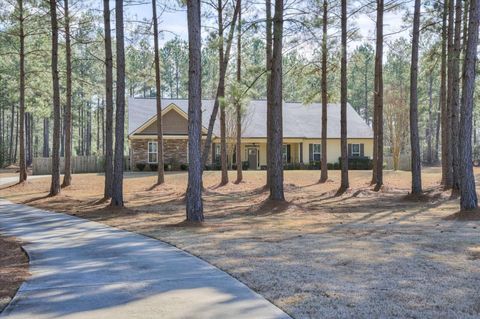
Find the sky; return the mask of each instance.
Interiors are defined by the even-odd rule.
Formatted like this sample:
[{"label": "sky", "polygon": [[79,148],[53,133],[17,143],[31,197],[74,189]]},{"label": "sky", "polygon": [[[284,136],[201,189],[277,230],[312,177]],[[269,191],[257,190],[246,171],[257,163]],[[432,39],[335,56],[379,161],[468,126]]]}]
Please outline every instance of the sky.
[{"label": "sky", "polygon": [[[162,32],[160,45],[177,36],[187,41],[188,34],[187,31],[187,20],[186,9],[181,8],[176,10],[163,11],[159,21],[160,29]],[[364,41],[370,42],[374,46],[375,36],[375,14],[362,14],[356,16],[355,20],[352,21],[359,29],[362,39],[358,41],[349,42],[349,51],[360,45]],[[409,30],[399,32],[404,26],[402,19],[402,13],[398,13],[386,12],[384,18],[384,34],[388,35],[385,40],[389,41],[403,36],[409,37]],[[138,19],[146,19],[150,20],[152,16],[151,4],[143,4],[130,7],[126,9],[127,14]]]}]

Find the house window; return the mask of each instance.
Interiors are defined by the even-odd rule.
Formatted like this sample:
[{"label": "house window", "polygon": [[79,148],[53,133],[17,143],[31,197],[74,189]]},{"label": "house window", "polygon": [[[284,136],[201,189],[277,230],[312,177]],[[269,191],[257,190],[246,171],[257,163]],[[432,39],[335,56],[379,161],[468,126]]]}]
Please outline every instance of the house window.
[{"label": "house window", "polygon": [[321,160],[321,144],[313,144],[313,150],[312,148],[313,154],[313,160],[316,162],[320,162]]},{"label": "house window", "polygon": [[157,149],[157,142],[155,141],[149,141],[148,144],[148,163],[158,163],[157,154],[158,156]]},{"label": "house window", "polygon": [[220,162],[221,160],[221,145],[219,144],[215,144],[215,162]]},{"label": "house window", "polygon": [[282,154],[283,162],[286,163],[290,163],[290,145],[286,144],[284,144],[282,148]]},{"label": "house window", "polygon": [[352,156],[356,157],[360,156],[360,144],[352,144]]}]

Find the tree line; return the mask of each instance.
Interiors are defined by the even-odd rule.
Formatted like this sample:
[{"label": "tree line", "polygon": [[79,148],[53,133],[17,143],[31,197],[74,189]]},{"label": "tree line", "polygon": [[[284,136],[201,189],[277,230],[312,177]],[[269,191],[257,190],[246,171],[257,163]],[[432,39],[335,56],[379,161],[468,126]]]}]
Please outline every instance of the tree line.
[{"label": "tree line", "polygon": [[[410,152],[412,167],[412,195],[422,195],[421,163],[434,164],[441,160],[443,187],[461,195],[461,209],[475,208],[477,204],[472,164],[477,140],[475,124],[475,71],[478,36],[478,0],[453,0],[404,3],[386,1],[304,0],[286,4],[283,0],[267,1],[262,4],[246,0],[188,1],[176,4],[151,2],[152,19],[126,23],[124,10],[131,3],[115,0],[114,38],[112,34],[110,2],[104,0],[102,9],[67,0],[33,1],[6,0],[1,16],[0,54],[9,58],[1,60],[0,120],[1,130],[0,161],[2,165],[19,162],[20,182],[27,180],[27,167],[36,153],[53,157],[51,192],[53,197],[72,182],[70,162],[72,155],[105,155],[105,198],[114,206],[123,206],[123,165],[125,149],[125,96],[156,97],[157,114],[162,113],[161,97],[189,98],[189,174],[187,194],[187,221],[203,221],[202,174],[210,150],[214,124],[220,122],[222,185],[228,183],[227,140],[233,134],[236,141],[241,141],[242,123],[248,99],[267,98],[267,186],[271,200],[283,201],[282,104],[284,100],[322,101],[322,162],[327,162],[327,102],[340,100],[341,116],[341,193],[349,188],[347,140],[347,102],[351,103],[368,124],[372,125],[374,137],[372,184],[378,192],[383,186],[384,154],[391,154],[397,166],[401,152]],[[171,9],[187,11],[188,39],[174,38],[160,46],[159,12]],[[406,12],[405,23],[411,36],[394,37],[384,32],[384,14]],[[371,16],[375,22],[374,46],[370,39],[362,39],[353,19],[359,15]],[[215,99],[205,143],[201,143],[201,98]],[[164,183],[162,120],[158,116],[158,183]],[[132,40],[125,41],[126,24],[133,24]],[[60,157],[65,157],[65,176],[60,184]],[[328,180],[327,165],[322,165],[320,183]],[[210,23],[208,35],[202,39],[203,22]],[[237,165],[237,184],[243,179],[241,165]],[[241,162],[241,152],[236,149],[237,163]],[[353,48],[352,42],[361,43]]]}]

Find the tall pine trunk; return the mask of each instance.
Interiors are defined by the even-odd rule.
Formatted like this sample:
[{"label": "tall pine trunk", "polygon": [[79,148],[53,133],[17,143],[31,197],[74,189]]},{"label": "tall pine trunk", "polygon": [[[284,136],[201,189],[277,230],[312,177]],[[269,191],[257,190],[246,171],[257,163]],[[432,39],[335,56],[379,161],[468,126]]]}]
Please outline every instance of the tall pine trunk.
[{"label": "tall pine trunk", "polygon": [[15,162],[14,151],[14,138],[15,118],[15,103],[11,103],[11,107],[10,124],[9,149],[9,153],[8,160],[9,164],[11,164]]},{"label": "tall pine trunk", "polygon": [[428,115],[428,122],[426,125],[425,137],[427,141],[427,147],[426,162],[430,164],[434,163],[433,162],[433,127],[434,123],[433,114],[433,77],[432,70],[429,75],[428,86],[428,96],[429,100]]},{"label": "tall pine trunk", "polygon": [[375,149],[376,147],[375,156],[376,154],[375,163],[375,171],[374,175],[375,179],[375,185],[374,190],[379,191],[383,184],[383,108],[383,31],[383,26],[384,4],[384,0],[377,0],[377,11],[376,34],[375,77],[375,91],[374,95],[375,121]]},{"label": "tall pine trunk", "polygon": [[[243,178],[242,166],[241,153],[241,147],[242,125],[241,102],[241,97],[237,98],[235,107],[236,109],[236,153],[237,174],[236,183],[240,183]],[[238,23],[237,30],[237,70],[236,78],[238,87],[240,88],[241,82],[241,64],[242,60],[241,58],[242,50],[242,45],[241,41],[242,35],[241,12],[241,0],[238,0],[240,4],[239,5]]]},{"label": "tall pine trunk", "polygon": [[447,188],[451,183],[451,174],[449,174],[449,162],[448,147],[449,143],[448,124],[447,90],[447,44],[448,40],[447,31],[448,1],[444,0],[444,4],[442,16],[442,30],[441,53],[440,83],[439,102],[439,107],[441,114],[441,139],[442,143],[441,147],[442,173],[442,177],[441,184]]},{"label": "tall pine trunk", "polygon": [[[225,96],[225,76],[221,76],[219,80],[218,93],[218,99],[220,99],[220,138],[221,160],[221,178],[220,185],[226,185],[228,182],[228,172],[226,136],[226,127]],[[218,34],[219,42],[218,40],[219,66],[219,73],[222,75],[226,74],[226,70],[222,70],[225,66],[224,59],[225,59],[223,39],[223,0],[218,0],[217,8],[218,18]]]},{"label": "tall pine trunk", "polygon": [[60,89],[59,82],[58,59],[58,26],[56,8],[56,0],[50,0],[50,8],[52,35],[52,60],[51,65],[53,89],[53,112],[54,118],[52,152],[52,175],[50,192],[50,196],[54,196],[60,193],[60,156],[59,152],[60,140]]},{"label": "tall pine trunk", "polygon": [[188,185],[186,195],[186,220],[190,222],[203,222],[204,218],[203,211],[202,188],[202,158],[201,149],[202,119],[201,100],[202,96],[201,85],[201,5],[200,0],[189,0],[187,4],[189,51],[189,70],[188,91],[189,95],[188,104],[188,125],[189,129],[188,144],[189,159],[188,176]]},{"label": "tall pine trunk", "polygon": [[320,182],[323,183],[328,180],[327,150],[327,125],[328,99],[327,76],[327,61],[328,49],[327,45],[328,27],[328,0],[323,0],[323,10],[322,33],[322,69],[321,84],[322,90],[321,94],[322,102],[322,114],[321,125],[322,129],[321,136],[322,140],[321,147],[321,173]]},{"label": "tall pine trunk", "polygon": [[19,57],[20,59],[19,63],[20,73],[20,87],[19,110],[19,119],[17,119],[19,122],[19,142],[20,146],[19,155],[19,182],[21,183],[27,180],[26,160],[25,151],[25,40],[24,23],[24,19],[23,0],[18,0],[19,14],[20,14],[19,21],[19,28],[20,52]]},{"label": "tall pine trunk", "polygon": [[412,54],[411,59],[410,82],[410,130],[411,152],[411,168],[412,180],[411,191],[413,195],[418,195],[422,193],[421,172],[420,143],[419,145],[418,113],[418,93],[417,89],[418,75],[418,57],[419,51],[420,17],[420,0],[415,0],[414,18],[413,25]]},{"label": "tall pine trunk", "polygon": [[478,202],[475,185],[475,180],[472,163],[472,120],[474,101],[475,80],[478,38],[478,34],[480,15],[480,0],[473,0],[470,2],[469,13],[468,40],[467,40],[463,70],[463,84],[461,110],[460,137],[462,144],[460,151],[461,170],[460,205],[462,210],[469,210],[478,207]]},{"label": "tall pine trunk", "polygon": [[110,19],[110,13],[109,0],[103,0],[104,8],[103,12],[104,18],[104,29],[105,35],[104,39],[105,55],[105,113],[106,111],[105,120],[105,174],[104,197],[106,199],[110,199],[113,192],[113,62],[112,45]]},{"label": "tall pine trunk", "polygon": [[45,117],[43,120],[43,149],[42,156],[45,157],[49,157],[49,121],[48,117]]},{"label": "tall pine trunk", "polygon": [[157,122],[157,157],[158,163],[157,184],[159,185],[164,183],[164,170],[163,147],[163,136],[162,121],[163,123],[162,115],[161,96],[162,98],[161,89],[160,64],[159,50],[158,31],[158,21],[156,4],[156,0],[152,0],[153,19],[154,41],[154,49],[155,71],[156,100]]},{"label": "tall pine trunk", "polygon": [[452,129],[451,125],[452,111],[453,82],[453,64],[454,32],[454,0],[449,0],[447,9],[448,15],[447,40],[447,65],[448,73],[447,71],[446,94],[447,94],[446,101],[446,117],[444,130],[446,130],[446,156],[445,160],[447,168],[446,174],[445,187],[447,189],[451,189],[453,186],[453,152],[454,146],[452,145],[454,142],[451,135]]},{"label": "tall pine trunk", "polygon": [[272,25],[271,0],[266,0],[266,52],[266,64],[267,78],[266,89],[267,111],[266,109],[267,117],[267,124],[266,122],[267,130],[267,154],[266,158],[267,166],[267,171],[266,186],[270,187],[272,164],[271,160],[272,156],[272,130],[271,126],[272,120],[273,97],[273,93],[271,81],[272,63],[272,46],[273,42]]},{"label": "tall pine trunk", "polygon": [[72,145],[72,75],[71,50],[70,29],[69,3],[68,0],[64,0],[65,28],[66,61],[66,104],[64,116],[65,147],[65,162],[64,177],[62,185],[64,187],[71,185],[71,167]]},{"label": "tall pine trunk", "polygon": [[282,154],[283,146],[283,116],[282,111],[283,107],[282,59],[283,37],[283,15],[284,5],[283,0],[275,0],[275,11],[273,21],[273,41],[271,79],[272,100],[271,121],[271,160],[270,181],[270,200],[285,200],[283,182],[284,178],[283,173],[283,158]]},{"label": "tall pine trunk", "polygon": [[349,187],[348,165],[347,136],[347,0],[342,0],[341,3],[341,89],[340,87],[341,95],[341,149],[341,181],[340,192],[346,191]]},{"label": "tall pine trunk", "polygon": [[455,9],[455,16],[454,35],[452,63],[452,95],[450,103],[451,112],[450,116],[451,124],[450,130],[452,155],[452,190],[455,192],[459,191],[460,187],[460,170],[459,147],[460,142],[459,137],[459,130],[460,98],[460,57],[461,53],[462,9],[462,4],[463,0],[456,0]]},{"label": "tall pine trunk", "polygon": [[100,133],[101,135],[100,128],[100,99],[101,98],[97,97],[97,107],[95,111],[96,127],[96,155],[99,156],[100,154]]},{"label": "tall pine trunk", "polygon": [[125,64],[124,41],[123,3],[123,0],[116,0],[116,6],[115,10],[116,14],[116,23],[115,27],[116,33],[116,104],[115,131],[115,145],[114,164],[113,185],[113,189],[111,201],[111,206],[118,207],[123,207],[124,203],[123,198],[123,171],[124,149],[125,95]]}]

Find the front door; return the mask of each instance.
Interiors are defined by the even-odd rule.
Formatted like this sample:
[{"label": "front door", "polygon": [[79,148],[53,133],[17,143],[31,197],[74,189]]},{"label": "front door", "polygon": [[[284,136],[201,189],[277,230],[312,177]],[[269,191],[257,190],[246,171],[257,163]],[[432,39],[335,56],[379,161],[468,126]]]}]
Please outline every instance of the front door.
[{"label": "front door", "polygon": [[249,169],[256,170],[257,168],[257,159],[258,153],[256,148],[248,148],[248,155]]}]

